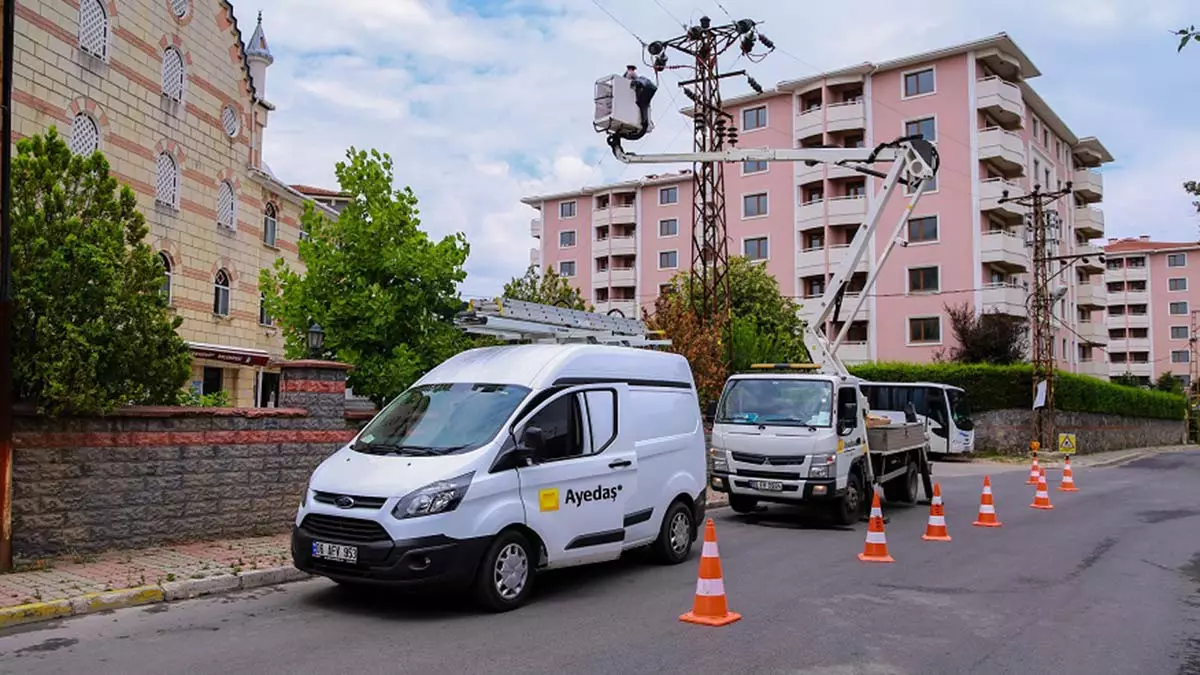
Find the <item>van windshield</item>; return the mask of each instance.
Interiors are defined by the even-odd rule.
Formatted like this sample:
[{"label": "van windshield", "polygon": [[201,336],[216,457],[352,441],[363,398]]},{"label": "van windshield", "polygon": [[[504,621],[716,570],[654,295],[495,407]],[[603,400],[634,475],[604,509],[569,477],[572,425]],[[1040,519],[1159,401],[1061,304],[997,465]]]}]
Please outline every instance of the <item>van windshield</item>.
[{"label": "van windshield", "polygon": [[527,386],[469,383],[423,385],[411,388],[400,395],[365,427],[351,449],[368,454],[437,455],[470,451],[492,440],[506,421],[531,391]]},{"label": "van windshield", "polygon": [[833,416],[833,383],[817,380],[752,378],[730,380],[719,404],[714,423],[725,424],[831,427]]}]

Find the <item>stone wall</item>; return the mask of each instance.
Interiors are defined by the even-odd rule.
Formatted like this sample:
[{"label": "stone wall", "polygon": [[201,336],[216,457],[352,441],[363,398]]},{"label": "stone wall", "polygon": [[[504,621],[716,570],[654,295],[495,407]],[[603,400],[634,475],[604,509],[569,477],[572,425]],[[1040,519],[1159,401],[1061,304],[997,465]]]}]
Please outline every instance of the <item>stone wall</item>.
[{"label": "stone wall", "polygon": [[301,360],[282,364],[280,409],[125,408],[103,418],[49,419],[23,414],[16,419],[13,515],[14,553],[22,559],[67,553],[150,546],[175,541],[272,533],[287,531],[313,468],[355,434],[369,416],[345,412],[345,365]]},{"label": "stone wall", "polygon": [[[1186,426],[1184,420],[1168,420],[1124,417],[1111,415],[1059,411],[1056,416],[1056,431],[1060,433],[1076,433],[1079,454],[1086,454],[1126,449],[1186,444]],[[975,452],[998,452],[1006,454],[1022,454],[1026,452],[1031,438],[1032,410],[1009,410],[984,411],[973,416],[976,424]],[[1054,452],[1055,448],[1045,448]]]}]

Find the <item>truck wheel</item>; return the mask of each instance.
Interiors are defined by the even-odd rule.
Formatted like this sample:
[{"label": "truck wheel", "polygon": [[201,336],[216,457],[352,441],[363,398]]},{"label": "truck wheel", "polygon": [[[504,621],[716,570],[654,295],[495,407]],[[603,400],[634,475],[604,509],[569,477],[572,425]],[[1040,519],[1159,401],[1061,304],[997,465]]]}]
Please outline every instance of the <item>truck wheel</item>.
[{"label": "truck wheel", "polygon": [[693,521],[692,510],[682,501],[676,500],[668,509],[661,523],[659,535],[652,546],[654,557],[661,564],[675,565],[683,562],[689,555],[698,530]]},{"label": "truck wheel", "polygon": [[918,466],[915,460],[910,460],[905,475],[888,482],[884,487],[886,497],[889,502],[911,504],[917,502],[920,476]]},{"label": "truck wheel", "polygon": [[858,522],[862,514],[864,494],[862,476],[856,471],[852,471],[848,478],[846,492],[832,505],[832,510],[835,521],[841,526],[851,526]]},{"label": "truck wheel", "polygon": [[756,509],[758,504],[757,500],[751,497],[731,494],[729,497],[729,504],[731,509],[735,512],[741,514],[751,513]]},{"label": "truck wheel", "polygon": [[531,590],[534,576],[534,553],[528,539],[517,531],[510,530],[500,533],[494,540],[481,561],[475,582],[474,593],[476,602],[487,611],[502,612],[514,609],[525,603]]}]

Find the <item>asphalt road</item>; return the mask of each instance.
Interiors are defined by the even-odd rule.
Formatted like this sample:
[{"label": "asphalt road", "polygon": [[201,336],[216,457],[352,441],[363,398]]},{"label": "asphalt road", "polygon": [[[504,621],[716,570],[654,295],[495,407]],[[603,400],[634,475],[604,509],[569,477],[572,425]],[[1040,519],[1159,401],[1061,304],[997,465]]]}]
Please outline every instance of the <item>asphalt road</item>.
[{"label": "asphalt road", "polygon": [[993,474],[998,513],[1004,528],[971,528],[979,504],[980,477],[946,474],[942,485],[952,543],[922,542],[927,508],[891,509],[887,534],[894,565],[860,563],[865,524],[848,531],[825,529],[781,508],[747,518],[722,510],[714,513],[730,607],[745,616],[740,622],[718,629],[679,623],[677,616],[691,607],[699,552],[685,565],[663,569],[632,560],[546,575],[532,604],[511,614],[481,616],[463,602],[348,593],[322,580],[216,598],[83,617],[0,634],[0,672],[28,675],[72,673],[267,675],[351,673],[358,675],[438,672],[579,674],[724,672],[834,674],[1108,673],[1200,675],[1200,451],[1147,458],[1123,467],[1076,470],[1080,493],[1057,493],[1057,471],[1051,477],[1052,512],[1030,509],[1033,494],[1020,470]]}]

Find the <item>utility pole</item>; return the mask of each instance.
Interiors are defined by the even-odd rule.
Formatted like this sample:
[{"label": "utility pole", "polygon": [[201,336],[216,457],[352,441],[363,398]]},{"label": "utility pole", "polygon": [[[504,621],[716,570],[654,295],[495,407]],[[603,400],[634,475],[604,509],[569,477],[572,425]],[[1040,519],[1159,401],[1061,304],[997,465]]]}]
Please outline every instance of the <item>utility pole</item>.
[{"label": "utility pole", "polygon": [[[1055,299],[1050,288],[1052,262],[1060,257],[1054,255],[1053,250],[1060,241],[1061,219],[1057,211],[1045,209],[1047,205],[1072,193],[1072,182],[1067,182],[1061,189],[1051,192],[1042,192],[1040,184],[1034,183],[1032,192],[1011,198],[1005,190],[1000,202],[1013,202],[1030,208],[1031,212],[1026,215],[1027,245],[1032,248],[1033,282],[1029,304],[1032,336],[1033,386],[1034,407],[1033,411],[1032,440],[1037,441],[1043,450],[1049,450],[1056,441],[1055,424],[1054,382],[1056,373],[1054,352],[1053,307]],[[1041,407],[1036,405],[1040,397],[1044,397]]]},{"label": "utility pole", "polygon": [[0,166],[0,572],[11,571],[13,562],[11,506],[12,502],[13,436],[12,327],[11,202],[12,106],[15,0],[3,0],[2,49],[0,69]]},{"label": "utility pole", "polygon": [[1200,383],[1198,379],[1200,375],[1200,365],[1197,361],[1200,354],[1197,335],[1200,330],[1200,310],[1194,309],[1190,312],[1189,347],[1189,375],[1188,382],[1185,392],[1188,402],[1187,414],[1188,424],[1188,438],[1191,439],[1193,423],[1192,418],[1192,411],[1200,401]]},{"label": "utility pole", "polygon": [[[718,58],[737,43],[742,54],[755,63],[767,54],[754,54],[755,47],[760,44],[769,51],[774,49],[773,43],[758,31],[753,20],[743,19],[715,27],[708,16],[702,16],[698,24],[687,28],[685,34],[665,41],[656,41],[646,45],[646,51],[653,60],[652,66],[657,74],[668,67],[668,49],[680,52],[692,60],[693,77],[679,83],[684,93],[693,102],[694,148],[695,152],[713,152],[737,145],[736,119],[722,108],[720,81],[726,77],[744,76],[755,91],[761,93],[762,87],[743,70],[721,73]],[[693,311],[706,323],[723,331],[728,327],[731,304],[728,270],[729,257],[723,163],[716,161],[693,162],[692,255],[688,288]],[[732,341],[726,332],[727,358],[732,362]]]}]

